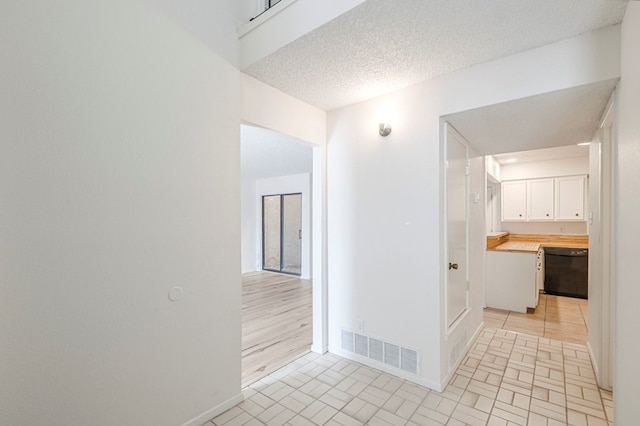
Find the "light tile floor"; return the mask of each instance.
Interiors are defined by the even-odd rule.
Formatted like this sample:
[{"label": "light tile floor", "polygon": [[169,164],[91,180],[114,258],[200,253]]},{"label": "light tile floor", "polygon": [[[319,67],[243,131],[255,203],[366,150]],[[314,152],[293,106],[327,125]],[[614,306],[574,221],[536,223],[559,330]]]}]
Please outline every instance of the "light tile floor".
[{"label": "light tile floor", "polygon": [[545,426],[566,425],[583,426],[612,425],[612,393],[598,389],[591,364],[585,346],[504,330],[485,328],[476,340],[444,392],[440,393],[416,385],[380,371],[330,354],[320,356],[311,352],[243,390],[246,400],[204,425],[208,426],[269,425],[310,426],[317,425],[340,426],[365,425],[442,425],[503,426],[514,425]]},{"label": "light tile floor", "polygon": [[580,344],[586,344],[588,336],[588,301],[583,299],[541,294],[535,311],[531,313],[521,313],[489,308],[484,309],[484,321],[486,326],[503,329]]}]

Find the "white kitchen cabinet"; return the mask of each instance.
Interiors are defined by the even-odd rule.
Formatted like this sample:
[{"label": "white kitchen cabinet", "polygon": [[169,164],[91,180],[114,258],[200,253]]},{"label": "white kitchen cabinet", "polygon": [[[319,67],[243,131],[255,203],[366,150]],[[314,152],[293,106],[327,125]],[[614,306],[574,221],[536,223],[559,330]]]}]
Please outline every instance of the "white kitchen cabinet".
[{"label": "white kitchen cabinet", "polygon": [[584,211],[585,205],[585,175],[580,176],[574,176],[524,180],[517,180],[502,182],[502,191],[501,195],[502,207],[502,222],[517,222],[572,221],[585,221]]},{"label": "white kitchen cabinet", "polygon": [[528,220],[543,221],[551,221],[555,219],[554,208],[554,179],[537,179],[533,180],[527,181],[527,205],[528,213],[527,218]]},{"label": "white kitchen cabinet", "polygon": [[535,308],[537,304],[537,288],[536,277],[537,253],[498,251],[486,251],[486,266],[485,303],[487,307],[526,313],[528,308]]},{"label": "white kitchen cabinet", "polygon": [[577,220],[579,221],[584,220],[584,188],[585,176],[574,176],[570,177],[555,178],[555,212],[556,220],[571,221]]},{"label": "white kitchen cabinet", "polygon": [[502,203],[502,221],[526,221],[527,205],[527,181],[510,181],[508,182],[503,182],[501,191]]}]

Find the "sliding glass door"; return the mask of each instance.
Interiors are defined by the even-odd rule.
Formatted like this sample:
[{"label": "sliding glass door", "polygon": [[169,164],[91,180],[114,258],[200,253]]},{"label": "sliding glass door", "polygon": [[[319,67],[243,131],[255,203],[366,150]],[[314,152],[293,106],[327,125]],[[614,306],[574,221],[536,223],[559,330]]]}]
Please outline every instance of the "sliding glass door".
[{"label": "sliding glass door", "polygon": [[263,244],[263,269],[266,270],[297,275],[301,275],[301,253],[302,223],[301,204],[302,198],[301,193],[295,194],[284,194],[263,196],[262,200]]}]

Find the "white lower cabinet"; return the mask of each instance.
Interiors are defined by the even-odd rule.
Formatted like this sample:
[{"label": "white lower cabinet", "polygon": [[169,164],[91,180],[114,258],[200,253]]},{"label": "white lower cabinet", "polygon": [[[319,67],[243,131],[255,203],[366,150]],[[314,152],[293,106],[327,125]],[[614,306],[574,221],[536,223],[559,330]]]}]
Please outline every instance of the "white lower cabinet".
[{"label": "white lower cabinet", "polygon": [[528,308],[535,308],[537,304],[537,285],[536,281],[537,259],[536,253],[497,251],[486,251],[486,260],[485,303],[488,307],[526,313]]}]

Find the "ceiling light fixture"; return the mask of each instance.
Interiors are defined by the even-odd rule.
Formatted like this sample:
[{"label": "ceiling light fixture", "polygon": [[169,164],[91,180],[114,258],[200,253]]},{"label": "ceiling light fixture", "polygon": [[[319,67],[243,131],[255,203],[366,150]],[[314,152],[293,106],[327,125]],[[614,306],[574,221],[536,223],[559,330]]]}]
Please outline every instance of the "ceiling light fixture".
[{"label": "ceiling light fixture", "polygon": [[392,129],[390,124],[386,123],[379,123],[379,134],[384,137],[388,136],[391,132]]},{"label": "ceiling light fixture", "polygon": [[582,142],[584,143],[579,143],[576,145],[581,146],[586,146],[590,145],[590,142]]},{"label": "ceiling light fixture", "polygon": [[515,158],[512,158],[504,160],[505,163],[513,163],[517,161],[517,159]]}]

